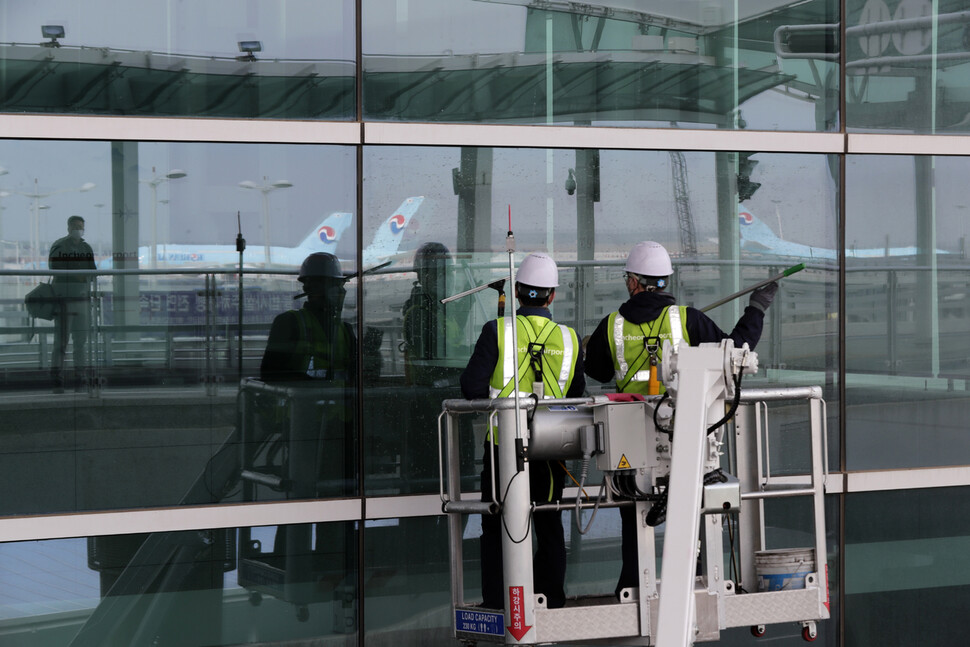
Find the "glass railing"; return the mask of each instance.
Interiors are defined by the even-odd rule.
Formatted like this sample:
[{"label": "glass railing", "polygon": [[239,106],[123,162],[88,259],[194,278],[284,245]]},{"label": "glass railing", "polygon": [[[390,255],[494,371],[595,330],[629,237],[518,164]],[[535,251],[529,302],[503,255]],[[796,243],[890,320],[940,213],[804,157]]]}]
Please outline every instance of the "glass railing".
[{"label": "glass railing", "polygon": [[[69,295],[57,291],[56,277],[69,277],[77,271],[0,270],[0,311],[2,318],[0,360],[7,388],[42,388],[51,383],[51,372],[61,367],[62,378],[86,390],[151,385],[213,385],[236,382],[243,376],[256,374],[273,317],[300,305],[292,299],[295,293],[294,271],[246,273],[240,282],[238,271],[228,270],[102,270],[82,275],[90,278],[85,288]],[[34,317],[25,303],[28,293],[54,279],[53,295],[40,303]]]}]

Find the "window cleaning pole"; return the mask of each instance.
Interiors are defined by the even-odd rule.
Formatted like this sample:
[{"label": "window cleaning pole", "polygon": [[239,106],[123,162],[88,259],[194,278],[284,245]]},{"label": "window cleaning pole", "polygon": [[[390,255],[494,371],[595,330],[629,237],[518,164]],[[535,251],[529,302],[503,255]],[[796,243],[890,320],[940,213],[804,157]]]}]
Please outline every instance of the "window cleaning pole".
[{"label": "window cleaning pole", "polygon": [[790,267],[778,275],[768,278],[743,289],[719,300],[699,310],[702,312],[706,312],[755,290],[774,281],[778,281],[793,274],[805,269],[804,262]]}]

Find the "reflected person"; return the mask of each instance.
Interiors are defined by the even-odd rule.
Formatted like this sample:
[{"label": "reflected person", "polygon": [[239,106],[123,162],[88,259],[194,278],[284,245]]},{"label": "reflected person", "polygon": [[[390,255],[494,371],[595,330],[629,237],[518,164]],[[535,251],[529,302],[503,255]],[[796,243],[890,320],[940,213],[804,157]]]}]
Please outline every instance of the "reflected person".
[{"label": "reflected person", "polygon": [[296,298],[306,296],[306,301],[300,309],[283,312],[274,318],[260,368],[261,379],[266,382],[306,382],[312,380],[325,380],[336,385],[352,384],[355,373],[355,359],[356,338],[352,326],[340,319],[346,294],[345,277],[336,256],[322,251],[310,255],[302,262],[298,277],[304,291]]},{"label": "reflected person", "polygon": [[[652,241],[643,241],[634,246],[629,255],[624,270],[624,279],[629,298],[615,311],[603,319],[589,339],[586,347],[585,373],[601,383],[614,382],[619,393],[655,394],[664,392],[664,387],[656,380],[663,340],[682,341],[692,346],[730,338],[738,348],[746,342],[753,351],[762,334],[765,311],[773,301],[778,285],[772,282],[752,292],[747,306],[730,334],[723,332],[707,315],[695,308],[677,305],[674,296],[666,290],[673,271],[670,257],[664,246]],[[633,507],[620,507],[622,527],[622,570],[615,592],[618,596],[622,588],[639,587],[636,513]]]},{"label": "reflected person", "polygon": [[[282,441],[290,448],[281,454],[281,469],[288,482],[287,498],[307,498],[349,494],[353,484],[354,387],[356,371],[356,337],[351,325],[341,320],[347,278],[342,272],[338,258],[330,253],[318,252],[309,255],[301,265],[298,276],[303,291],[294,298],[307,297],[302,307],[281,313],[274,318],[260,368],[262,381],[296,389],[319,388],[319,397],[308,399],[295,395],[294,406],[314,406],[321,423],[310,429],[296,429],[288,418],[286,404],[277,413]],[[278,556],[296,555],[309,549],[310,535],[307,529],[297,531],[281,525],[276,534],[273,553]],[[318,524],[316,528],[315,554],[320,554],[342,544],[346,539],[341,532],[334,533],[328,530],[330,524]]]},{"label": "reflected person", "polygon": [[294,392],[292,402],[294,406],[317,406],[317,411],[307,414],[320,422],[313,429],[291,428],[285,408],[278,412],[278,420],[283,423],[282,433],[290,444],[304,443],[315,456],[288,454],[285,458],[293,482],[288,494],[294,498],[341,494],[351,487],[354,465],[351,458],[353,446],[356,373],[356,337],[351,325],[341,320],[347,278],[342,273],[338,259],[333,254],[318,252],[310,255],[302,262],[298,278],[304,290],[294,298],[307,297],[302,308],[283,312],[274,318],[260,367],[260,377],[265,382],[300,389],[312,388],[319,392],[310,400]]},{"label": "reflected person", "polygon": [[410,384],[429,384],[436,373],[431,366],[431,360],[442,359],[447,355],[447,341],[457,341],[460,330],[456,323],[445,315],[445,307],[439,300],[446,296],[446,276],[450,262],[450,253],[447,247],[439,242],[427,242],[420,246],[415,254],[413,265],[417,278],[403,307],[403,349],[405,360],[405,383]]},{"label": "reflected person", "polygon": [[[80,386],[82,369],[87,365],[86,348],[90,326],[90,302],[92,275],[85,273],[53,276],[52,285],[57,300],[54,322],[54,340],[51,358],[51,377],[55,394],[63,392],[64,382],[63,370],[68,340],[73,340],[73,361],[77,378],[77,386]],[[48,265],[51,270],[96,270],[92,247],[83,239],[85,220],[77,215],[73,215],[67,221],[68,235],[55,241],[50,250]]]},{"label": "reflected person", "polygon": [[[468,357],[460,348],[468,309],[455,304],[442,304],[441,299],[448,296],[452,259],[449,249],[441,242],[426,242],[416,249],[413,265],[417,278],[403,307],[403,340],[399,348],[404,352],[404,383],[410,387],[403,402],[405,418],[401,417],[400,450],[407,478],[402,479],[402,490],[410,492],[431,491],[438,486],[438,450],[436,436],[426,431],[436,428],[442,400],[460,396],[456,389],[461,368],[451,361]],[[459,441],[459,450],[463,464],[471,473],[475,455],[474,443]],[[458,425],[470,424],[470,420],[459,420]]]}]

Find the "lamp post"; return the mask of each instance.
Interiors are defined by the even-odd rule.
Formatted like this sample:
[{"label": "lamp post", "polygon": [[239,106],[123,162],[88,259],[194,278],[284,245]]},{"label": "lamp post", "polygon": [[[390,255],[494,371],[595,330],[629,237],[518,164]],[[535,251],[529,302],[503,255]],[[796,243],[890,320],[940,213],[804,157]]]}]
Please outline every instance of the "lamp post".
[{"label": "lamp post", "polygon": [[157,231],[157,189],[160,184],[167,182],[171,180],[183,178],[187,176],[186,172],[180,169],[174,169],[163,175],[159,176],[156,172],[155,167],[152,167],[152,178],[139,180],[149,186],[151,190],[151,223],[152,231],[150,251],[151,255],[151,269],[157,268],[157,242],[158,238]]},{"label": "lamp post", "polygon": [[77,191],[86,193],[97,186],[90,182],[86,182],[79,187],[75,187],[43,192],[39,190],[38,179],[34,179],[34,189],[32,192],[16,191],[10,191],[29,198],[33,201],[32,208],[31,239],[31,250],[37,263],[43,256],[40,248],[39,215],[40,210],[49,208],[47,205],[41,206],[40,200],[59,194]]},{"label": "lamp post", "polygon": [[268,266],[271,262],[269,223],[269,211],[268,194],[275,190],[280,189],[289,188],[294,185],[286,180],[279,180],[272,183],[260,185],[250,180],[246,180],[239,183],[240,188],[259,190],[262,195],[262,211],[265,241],[264,244],[264,250],[265,264]]}]

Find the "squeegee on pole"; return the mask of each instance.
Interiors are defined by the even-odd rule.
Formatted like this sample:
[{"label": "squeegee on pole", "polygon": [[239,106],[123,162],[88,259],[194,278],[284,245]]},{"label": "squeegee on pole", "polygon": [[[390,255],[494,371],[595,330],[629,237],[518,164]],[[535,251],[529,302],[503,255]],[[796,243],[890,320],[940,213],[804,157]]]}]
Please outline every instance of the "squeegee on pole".
[{"label": "squeegee on pole", "polygon": [[781,273],[777,275],[763,280],[719,300],[699,310],[702,312],[706,312],[746,294],[772,282],[781,280],[798,272],[806,268],[804,263],[800,263],[785,270]]}]

